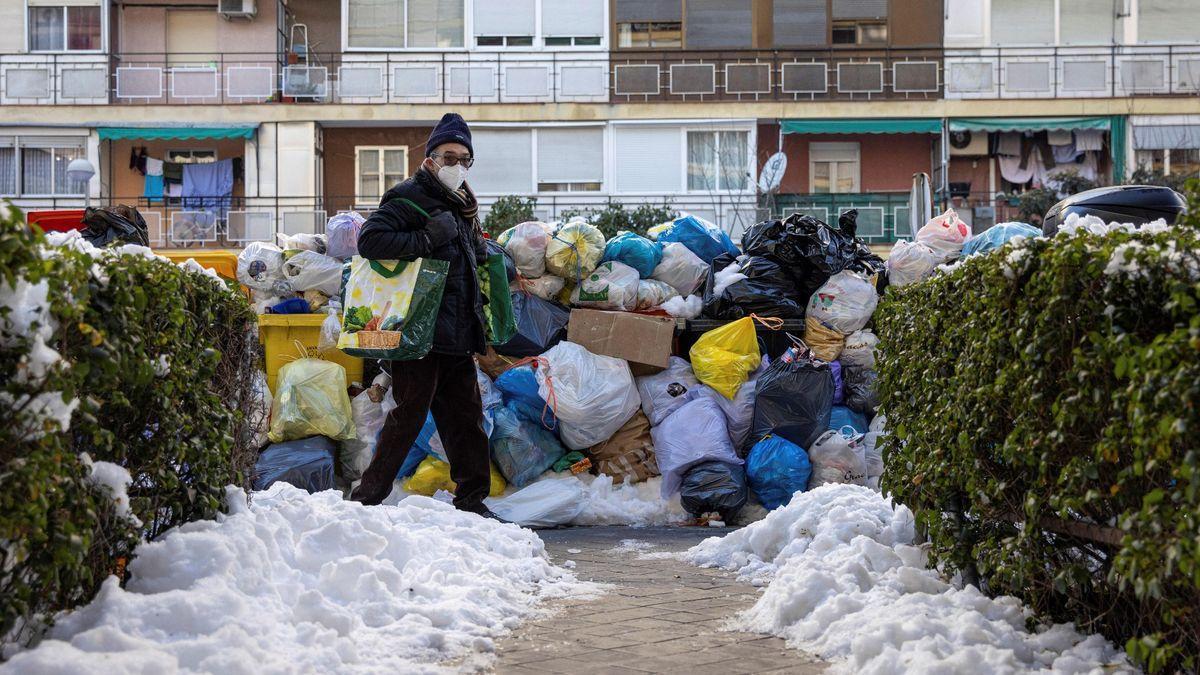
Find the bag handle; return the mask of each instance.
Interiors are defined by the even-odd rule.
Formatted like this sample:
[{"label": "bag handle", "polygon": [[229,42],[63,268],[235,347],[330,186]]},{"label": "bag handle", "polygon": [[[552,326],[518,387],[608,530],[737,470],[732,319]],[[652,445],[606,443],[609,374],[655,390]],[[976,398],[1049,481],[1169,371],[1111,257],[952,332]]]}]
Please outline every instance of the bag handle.
[{"label": "bag handle", "polygon": [[[370,265],[373,271],[385,278],[393,278],[403,273],[407,267],[409,263],[408,261],[398,261],[393,269],[389,269],[380,261],[374,260],[370,260]],[[391,200],[403,202],[408,205],[427,218],[432,217],[422,207],[412,200],[404,197],[398,197]]]}]

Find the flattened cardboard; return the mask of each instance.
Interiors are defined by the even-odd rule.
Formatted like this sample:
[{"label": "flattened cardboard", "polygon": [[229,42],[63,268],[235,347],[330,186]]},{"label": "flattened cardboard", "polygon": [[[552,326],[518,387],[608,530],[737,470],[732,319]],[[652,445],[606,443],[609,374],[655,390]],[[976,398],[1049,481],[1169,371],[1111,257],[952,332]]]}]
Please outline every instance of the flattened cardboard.
[{"label": "flattened cardboard", "polygon": [[671,357],[676,320],[671,317],[654,316],[631,313],[585,309],[572,309],[568,326],[568,340],[581,345],[593,353],[624,359],[631,363],[660,368],[666,368]]}]

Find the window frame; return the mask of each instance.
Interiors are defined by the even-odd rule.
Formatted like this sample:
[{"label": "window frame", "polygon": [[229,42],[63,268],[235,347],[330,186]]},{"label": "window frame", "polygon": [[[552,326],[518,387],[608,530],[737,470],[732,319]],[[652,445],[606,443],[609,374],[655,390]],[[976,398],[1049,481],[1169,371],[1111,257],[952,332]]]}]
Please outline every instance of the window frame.
[{"label": "window frame", "polygon": [[[808,145],[808,194],[856,194],[861,193],[861,175],[862,163],[861,144],[853,142],[833,142],[827,143],[813,142]],[[835,146],[854,147],[855,158],[818,159],[814,158],[814,150],[828,149],[833,152],[834,148],[828,146]],[[847,192],[842,192],[835,189],[840,176],[839,167],[851,164],[852,162],[855,166],[852,189]],[[830,164],[829,180],[830,190],[826,192],[817,192],[815,188],[816,164]]]},{"label": "window frame", "polygon": [[[409,159],[409,145],[355,145],[354,150],[354,178],[355,206],[359,205],[377,207],[380,199],[390,187],[385,185],[385,178],[388,174],[385,167],[385,155],[387,151],[401,151],[404,155],[402,165],[401,182],[409,177],[408,163]],[[378,179],[380,187],[380,195],[368,196],[363,193],[361,182],[362,174],[361,155],[363,151],[378,151],[377,166],[378,170],[375,174]]]},{"label": "window frame", "polygon": [[[26,54],[68,54],[72,55],[105,54],[108,50],[108,0],[102,0],[98,4],[30,5],[28,0],[23,0],[24,12],[23,20],[24,30],[23,38]],[[42,49],[36,50],[32,48],[30,10],[35,7],[41,8],[52,7],[62,11],[63,28],[61,49]],[[99,10],[100,26],[100,37],[98,49],[70,49],[70,23],[67,16],[68,12],[71,7],[93,7]]]},{"label": "window frame", "polygon": [[63,149],[70,149],[79,150],[81,158],[88,159],[88,148],[87,137],[80,136],[79,145],[60,145],[27,147],[21,139],[38,138],[37,134],[12,134],[13,139],[14,185],[14,192],[10,193],[0,192],[0,196],[16,199],[80,198],[84,198],[88,191],[90,181],[84,185],[83,191],[77,192],[69,192],[59,193],[54,191],[55,180],[56,176],[53,161],[51,161],[51,169],[50,182],[51,192],[25,192],[24,186],[23,152],[27,149],[49,150],[52,154]]},{"label": "window frame", "polygon": [[[835,20],[830,22],[830,43],[833,48],[863,47],[886,47],[889,43],[888,21],[870,20]],[[883,27],[883,40],[876,42],[867,42],[863,39],[865,27]],[[853,29],[855,42],[834,42],[833,35],[834,31]]]},{"label": "window frame", "polygon": [[[683,192],[692,194],[715,193],[741,194],[755,191],[755,182],[752,177],[756,174],[754,167],[755,139],[750,129],[721,127],[713,128],[687,127],[682,128],[683,138],[681,145],[682,154]],[[690,188],[689,161],[688,157],[689,137],[691,133],[701,133],[714,135],[714,163],[716,185],[710,188]],[[744,134],[746,138],[746,153],[743,168],[746,175],[746,186],[741,188],[726,186],[722,184],[724,173],[721,166],[721,156],[720,137],[721,133],[737,133]]]},{"label": "window frame", "polygon": [[[684,31],[683,21],[635,21],[633,22],[622,22],[614,24],[615,30],[615,38],[618,50],[667,49],[683,49]],[[647,45],[632,45],[626,46],[621,44],[621,26],[646,24],[650,27],[648,31],[649,41]],[[668,24],[678,26],[678,44],[655,44],[654,35],[661,30],[656,27]],[[660,31],[666,33],[672,31]]]}]

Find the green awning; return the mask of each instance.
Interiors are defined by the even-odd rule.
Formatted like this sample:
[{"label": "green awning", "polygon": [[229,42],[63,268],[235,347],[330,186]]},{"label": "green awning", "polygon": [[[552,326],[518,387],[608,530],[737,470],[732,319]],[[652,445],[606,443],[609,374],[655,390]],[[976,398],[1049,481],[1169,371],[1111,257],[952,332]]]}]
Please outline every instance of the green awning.
[{"label": "green awning", "polygon": [[1003,118],[960,118],[949,120],[949,132],[970,131],[995,132],[1029,131],[1034,132],[1039,131],[1062,130],[1068,131],[1088,129],[1110,130],[1110,117],[1007,117]]},{"label": "green awning", "polygon": [[179,127],[99,127],[98,132],[100,140],[120,140],[124,139],[141,140],[188,140],[251,139],[258,125],[239,125],[214,127],[205,126]]},{"label": "green awning", "polygon": [[906,118],[882,118],[880,119],[819,119],[785,120],[781,121],[782,133],[816,134],[940,134],[942,130],[942,119]]}]

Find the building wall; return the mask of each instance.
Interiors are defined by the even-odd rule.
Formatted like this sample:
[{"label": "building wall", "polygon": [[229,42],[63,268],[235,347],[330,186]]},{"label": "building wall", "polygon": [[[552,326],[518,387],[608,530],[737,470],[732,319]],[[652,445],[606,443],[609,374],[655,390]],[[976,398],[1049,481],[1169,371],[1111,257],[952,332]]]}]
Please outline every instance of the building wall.
[{"label": "building wall", "polygon": [[324,132],[324,180],[326,204],[331,211],[350,209],[354,207],[356,187],[355,160],[355,148],[359,146],[408,146],[408,175],[412,175],[418,168],[425,154],[425,143],[433,127],[381,127],[375,128],[353,127],[325,127]]},{"label": "building wall", "polygon": [[24,2],[10,0],[6,2],[0,2],[0,26],[7,26],[6,30],[0,31],[0,53],[16,53],[23,52],[25,48],[25,9]]},{"label": "building wall", "polygon": [[120,11],[118,32],[119,46],[114,51],[129,53],[166,51],[167,11],[192,11],[208,13],[217,25],[218,50],[225,56],[247,55],[254,53],[275,53],[277,46],[277,4],[275,0],[258,0],[257,15],[254,19],[225,19],[216,13],[217,3],[210,0],[127,0]]},{"label": "building wall", "polygon": [[[783,149],[789,161],[779,191],[784,194],[805,194],[809,192],[808,146],[813,142],[856,142],[860,144],[860,192],[908,191],[911,187],[913,172],[931,172],[933,135],[915,134],[868,134],[854,135],[832,134],[822,135],[788,134],[783,137]],[[757,161],[760,167],[778,148],[779,127],[775,124],[759,124]]]}]

